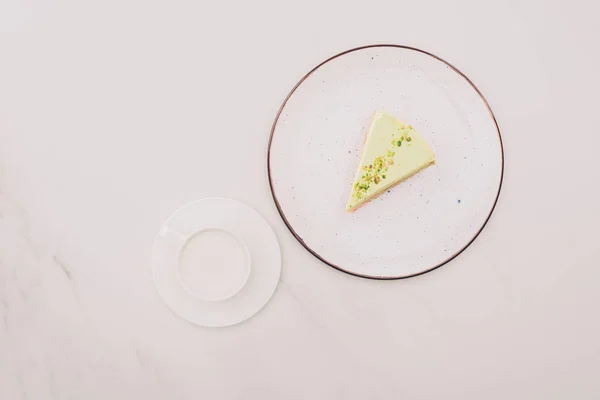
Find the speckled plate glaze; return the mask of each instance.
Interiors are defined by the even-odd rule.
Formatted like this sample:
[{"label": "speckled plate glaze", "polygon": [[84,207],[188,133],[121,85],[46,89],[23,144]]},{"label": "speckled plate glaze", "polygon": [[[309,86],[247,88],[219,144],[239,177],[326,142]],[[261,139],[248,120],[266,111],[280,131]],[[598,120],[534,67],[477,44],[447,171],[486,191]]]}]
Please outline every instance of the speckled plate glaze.
[{"label": "speckled plate glaze", "polygon": [[[397,45],[372,45],[349,50],[324,61],[300,80],[283,103],[272,128],[268,154],[269,179],[274,200],[284,221],[297,240],[311,253],[330,266],[357,276],[380,279],[396,279],[414,276],[430,271],[450,261],[471,244],[486,224],[497,202],[503,177],[503,151],[500,133],[492,111],[481,93],[467,77],[447,62],[423,50]],[[345,209],[366,131],[373,113],[382,108],[405,122],[413,125],[432,147],[437,163],[397,186],[352,214]]]}]

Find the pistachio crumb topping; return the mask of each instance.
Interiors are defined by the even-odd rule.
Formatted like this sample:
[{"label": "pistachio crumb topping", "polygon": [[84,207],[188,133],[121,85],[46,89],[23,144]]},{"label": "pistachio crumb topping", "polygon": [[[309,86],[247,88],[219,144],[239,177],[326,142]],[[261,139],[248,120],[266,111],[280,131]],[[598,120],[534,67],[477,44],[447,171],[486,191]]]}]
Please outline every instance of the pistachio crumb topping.
[{"label": "pistachio crumb topping", "polygon": [[395,154],[395,151],[388,150],[385,156],[377,156],[371,165],[362,167],[364,173],[356,183],[355,181],[353,195],[358,200],[362,199],[367,193],[371,187],[371,184],[379,185],[381,181],[387,178],[388,167],[394,164],[393,158]]}]

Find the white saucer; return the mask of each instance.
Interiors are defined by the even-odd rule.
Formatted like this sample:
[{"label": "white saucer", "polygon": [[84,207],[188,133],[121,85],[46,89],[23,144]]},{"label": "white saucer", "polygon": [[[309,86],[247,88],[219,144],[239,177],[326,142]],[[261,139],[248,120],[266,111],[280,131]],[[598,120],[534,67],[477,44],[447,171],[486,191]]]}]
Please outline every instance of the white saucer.
[{"label": "white saucer", "polygon": [[[175,212],[162,226],[155,240],[152,256],[152,271],[155,284],[159,294],[169,308],[182,318],[197,325],[212,327],[230,326],[246,320],[258,312],[268,302],[275,290],[279,280],[281,265],[280,249],[275,234],[265,219],[252,208],[235,200],[224,198],[206,198],[186,205]],[[195,285],[191,282],[188,266],[200,269],[205,280]],[[188,245],[201,235],[205,237],[198,243],[204,247],[195,246],[196,251],[189,250]],[[229,280],[227,289],[219,291],[218,278]],[[226,260],[235,264],[232,270]],[[232,246],[225,252],[223,245]],[[229,271],[236,271],[235,275],[229,275]]]}]

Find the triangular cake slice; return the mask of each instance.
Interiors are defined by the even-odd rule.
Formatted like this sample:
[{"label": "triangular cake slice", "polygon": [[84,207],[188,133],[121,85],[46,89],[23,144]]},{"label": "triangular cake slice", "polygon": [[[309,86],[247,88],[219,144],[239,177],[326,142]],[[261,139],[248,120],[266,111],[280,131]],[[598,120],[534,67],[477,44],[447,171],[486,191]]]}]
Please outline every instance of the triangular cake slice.
[{"label": "triangular cake slice", "polygon": [[359,165],[352,188],[346,211],[353,211],[379,195],[391,187],[401,182],[425,168],[435,163],[435,157],[427,143],[416,131],[412,126],[404,124],[384,111],[380,110],[375,113],[366,136]]}]

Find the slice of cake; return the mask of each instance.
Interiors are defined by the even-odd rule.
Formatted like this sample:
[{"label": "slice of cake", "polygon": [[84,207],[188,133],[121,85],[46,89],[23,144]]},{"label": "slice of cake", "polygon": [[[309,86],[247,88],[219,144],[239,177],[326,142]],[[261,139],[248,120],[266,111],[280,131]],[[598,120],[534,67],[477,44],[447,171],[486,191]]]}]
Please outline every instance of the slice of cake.
[{"label": "slice of cake", "polygon": [[353,211],[393,186],[435,163],[435,157],[425,140],[420,136],[412,126],[404,124],[384,111],[380,110],[375,113],[366,136],[359,165],[352,188],[346,211]]}]

